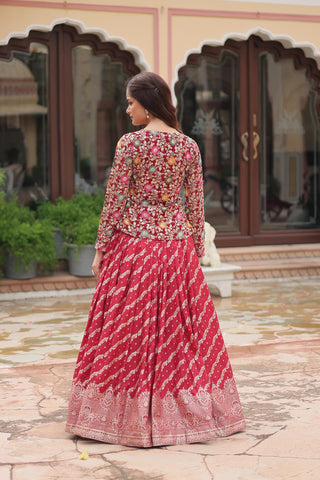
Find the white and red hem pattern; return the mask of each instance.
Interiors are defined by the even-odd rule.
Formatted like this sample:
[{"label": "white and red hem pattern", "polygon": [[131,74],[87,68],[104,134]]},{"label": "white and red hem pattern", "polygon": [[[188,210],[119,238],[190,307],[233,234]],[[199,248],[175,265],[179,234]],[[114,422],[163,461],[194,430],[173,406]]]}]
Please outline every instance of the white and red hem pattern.
[{"label": "white and red hem pattern", "polygon": [[212,300],[209,293],[191,237],[184,240],[162,241],[137,238],[118,232],[110,240],[108,252],[104,255],[101,272],[93,299],[73,379],[66,430],[77,435],[109,443],[145,447],[191,443],[210,440],[215,437],[226,436],[245,429],[245,423],[232,371]]}]

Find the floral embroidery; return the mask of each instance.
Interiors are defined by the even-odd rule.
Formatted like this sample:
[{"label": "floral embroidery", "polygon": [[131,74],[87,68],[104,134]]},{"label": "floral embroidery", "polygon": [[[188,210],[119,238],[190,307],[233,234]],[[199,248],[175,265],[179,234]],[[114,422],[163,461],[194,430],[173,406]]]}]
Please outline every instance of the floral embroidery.
[{"label": "floral embroidery", "polygon": [[[198,257],[203,253],[204,239],[202,233],[204,229],[203,198],[203,180],[200,153],[194,140],[178,132],[152,132],[144,130],[125,134],[118,143],[113,164],[110,175],[96,243],[96,248],[103,251],[107,251],[110,233],[119,230],[132,236],[163,240],[170,240],[188,237],[192,235]],[[185,194],[185,205],[180,196],[180,191],[183,186]],[[161,228],[162,222],[166,223],[166,228]]]},{"label": "floral embroidery", "polygon": [[124,183],[127,183],[129,179],[130,178],[126,175],[124,175],[121,177],[121,181]]},{"label": "floral embroidery", "polygon": [[167,228],[167,224],[163,221],[159,223],[160,228],[164,229]]},{"label": "floral embroidery", "polygon": [[161,197],[162,200],[166,202],[167,200],[168,202],[169,196],[168,194],[167,194],[163,194]]}]

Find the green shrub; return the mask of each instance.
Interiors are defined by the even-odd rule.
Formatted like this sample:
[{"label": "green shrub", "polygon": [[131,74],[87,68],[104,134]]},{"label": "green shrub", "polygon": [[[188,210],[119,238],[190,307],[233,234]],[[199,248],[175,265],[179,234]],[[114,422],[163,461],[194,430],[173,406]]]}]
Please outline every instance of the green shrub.
[{"label": "green shrub", "polygon": [[4,195],[0,195],[0,249],[2,258],[9,254],[15,256],[23,265],[27,267],[35,260],[39,263],[41,273],[53,271],[57,260],[55,250],[51,225],[47,220],[35,218],[35,212],[31,211],[28,207],[21,205],[15,197],[9,200],[5,200]]},{"label": "green shrub", "polygon": [[71,244],[76,244],[80,246],[90,244],[94,244],[96,239],[102,207],[104,202],[104,194],[93,195],[86,193],[75,194],[71,199],[64,199],[60,197],[57,199],[55,204],[48,202],[42,202],[37,209],[37,215],[39,218],[48,219],[54,227],[60,228],[62,234],[65,242]]}]

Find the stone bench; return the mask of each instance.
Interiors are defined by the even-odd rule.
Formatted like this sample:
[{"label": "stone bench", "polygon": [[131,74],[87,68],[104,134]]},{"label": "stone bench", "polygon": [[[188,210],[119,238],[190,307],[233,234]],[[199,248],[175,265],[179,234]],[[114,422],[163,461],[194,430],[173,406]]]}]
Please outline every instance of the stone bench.
[{"label": "stone bench", "polygon": [[202,266],[205,279],[208,285],[210,292],[217,294],[217,289],[221,297],[230,297],[232,294],[232,282],[234,278],[234,272],[241,270],[241,266],[230,265],[232,264],[221,263],[220,267]]}]

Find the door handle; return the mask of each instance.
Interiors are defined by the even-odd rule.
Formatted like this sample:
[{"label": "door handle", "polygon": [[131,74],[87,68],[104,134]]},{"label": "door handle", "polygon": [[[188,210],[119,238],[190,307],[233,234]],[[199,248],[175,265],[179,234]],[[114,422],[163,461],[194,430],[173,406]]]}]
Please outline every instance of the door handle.
[{"label": "door handle", "polygon": [[243,146],[242,157],[244,161],[248,162],[249,158],[248,157],[248,132],[244,132],[240,137],[242,146]]},{"label": "door handle", "polygon": [[260,137],[258,133],[257,132],[253,132],[253,159],[255,160],[258,156],[258,146],[260,141]]}]

